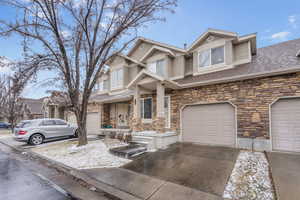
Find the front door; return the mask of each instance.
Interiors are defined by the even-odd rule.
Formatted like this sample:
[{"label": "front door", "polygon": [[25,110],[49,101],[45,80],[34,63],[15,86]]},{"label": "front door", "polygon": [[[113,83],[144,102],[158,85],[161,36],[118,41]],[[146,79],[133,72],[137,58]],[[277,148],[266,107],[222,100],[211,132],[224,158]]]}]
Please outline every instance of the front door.
[{"label": "front door", "polygon": [[128,117],[129,117],[128,115],[129,111],[128,113],[129,105],[126,103],[119,103],[121,104],[117,104],[117,126],[128,126]]},{"label": "front door", "polygon": [[165,96],[164,101],[164,110],[165,116],[166,128],[170,128],[170,96]]}]

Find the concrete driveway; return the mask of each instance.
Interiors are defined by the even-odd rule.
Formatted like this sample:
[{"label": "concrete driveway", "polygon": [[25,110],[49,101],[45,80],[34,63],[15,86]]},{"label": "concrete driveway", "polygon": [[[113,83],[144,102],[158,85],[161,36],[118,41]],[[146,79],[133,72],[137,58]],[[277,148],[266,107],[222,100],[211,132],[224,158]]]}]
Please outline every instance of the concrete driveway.
[{"label": "concrete driveway", "polygon": [[276,191],[277,197],[280,200],[299,200],[300,192],[300,154],[291,154],[283,153],[271,152],[267,154],[268,156],[269,161]]},{"label": "concrete driveway", "polygon": [[227,182],[234,166],[239,150],[231,148],[210,146],[205,146],[183,143],[177,143],[165,150],[161,150],[153,153],[148,153],[144,155],[125,166],[123,168],[171,182],[212,194],[219,196],[222,196]]}]

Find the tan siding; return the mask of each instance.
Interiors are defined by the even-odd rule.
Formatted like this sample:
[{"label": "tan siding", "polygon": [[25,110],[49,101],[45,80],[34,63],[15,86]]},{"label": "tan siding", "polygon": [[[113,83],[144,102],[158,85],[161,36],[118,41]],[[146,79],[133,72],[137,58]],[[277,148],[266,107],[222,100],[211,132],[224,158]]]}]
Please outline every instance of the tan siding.
[{"label": "tan siding", "polygon": [[193,52],[193,72],[197,72],[198,71],[197,66],[198,68],[198,51],[194,51],[196,52]]},{"label": "tan siding", "polygon": [[171,72],[171,76],[174,77],[184,76],[185,60],[184,56],[180,56],[176,57],[173,61],[173,66],[170,68],[172,69]]},{"label": "tan siding", "polygon": [[130,67],[128,70],[128,77],[129,83],[136,77],[139,72],[139,70],[138,66],[133,66],[135,67]]},{"label": "tan siding", "polygon": [[126,87],[128,85],[129,81],[129,68],[127,67],[122,68],[124,69],[123,79],[124,83],[123,81],[123,86]]},{"label": "tan siding", "polygon": [[249,45],[248,47],[249,43],[247,42],[243,43],[237,45],[234,45],[233,51],[234,53],[234,61],[244,60],[245,59],[249,59]]},{"label": "tan siding", "polygon": [[153,45],[146,43],[141,43],[137,48],[130,56],[130,57],[134,59],[139,60],[145,55],[147,51],[151,50],[150,49]]},{"label": "tan siding", "polygon": [[193,73],[193,59],[191,56],[189,59],[188,57],[185,61],[185,70],[184,75],[189,75]]},{"label": "tan siding", "polygon": [[225,51],[225,61],[226,65],[231,65],[233,62],[233,48],[232,41],[226,41],[225,44],[225,49],[224,47]]},{"label": "tan siding", "polygon": [[127,64],[125,60],[126,59],[120,58],[122,57],[118,57],[114,59],[112,63],[109,64],[111,65],[109,65],[112,71],[114,68],[118,68],[118,67],[127,65]]},{"label": "tan siding", "polygon": [[164,59],[166,57],[166,53],[158,51],[153,51],[155,52],[146,59],[146,63],[149,63],[153,62],[157,60]]}]

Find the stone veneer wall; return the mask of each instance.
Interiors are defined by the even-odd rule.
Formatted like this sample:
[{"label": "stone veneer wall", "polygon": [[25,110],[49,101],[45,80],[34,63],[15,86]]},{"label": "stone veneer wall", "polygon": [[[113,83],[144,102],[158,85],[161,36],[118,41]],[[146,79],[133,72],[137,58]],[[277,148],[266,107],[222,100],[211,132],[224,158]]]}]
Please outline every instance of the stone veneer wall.
[{"label": "stone veneer wall", "polygon": [[209,103],[229,101],[237,107],[237,133],[239,138],[245,138],[254,136],[258,138],[269,139],[269,105],[279,97],[292,96],[300,96],[300,73],[289,74],[265,78],[261,78],[228,83],[205,86],[173,91],[171,93],[171,127],[179,133],[180,131],[180,110],[185,104],[200,103]]},{"label": "stone veneer wall", "polygon": [[102,121],[102,125],[109,125],[110,123],[110,104],[102,104],[102,111],[104,112],[101,112],[102,116],[101,117]]},{"label": "stone veneer wall", "polygon": [[[143,122],[142,120],[132,119],[130,120],[134,122],[132,123],[131,123],[130,127],[135,131],[156,131],[160,133],[164,133],[166,131],[170,131],[173,129],[169,128],[165,128],[165,118],[157,118],[156,105],[157,100],[156,98],[156,94],[144,94],[140,96],[142,97],[140,98],[147,98],[151,97],[152,99],[152,121],[150,122]],[[168,95],[167,93],[166,95]],[[133,101],[132,102],[133,104]],[[133,105],[132,106],[133,108]]]}]

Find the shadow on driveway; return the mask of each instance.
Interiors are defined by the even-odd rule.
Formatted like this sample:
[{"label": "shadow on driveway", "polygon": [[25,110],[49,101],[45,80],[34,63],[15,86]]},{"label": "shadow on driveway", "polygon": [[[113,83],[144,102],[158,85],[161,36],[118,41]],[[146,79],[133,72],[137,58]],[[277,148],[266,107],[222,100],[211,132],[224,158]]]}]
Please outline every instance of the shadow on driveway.
[{"label": "shadow on driveway", "polygon": [[178,143],[169,147],[168,149],[146,154],[126,165],[123,168],[154,177],[199,190],[220,196],[222,196],[228,179],[229,179],[231,173],[238,155],[239,151],[238,149],[224,147],[206,146],[183,143]]}]

